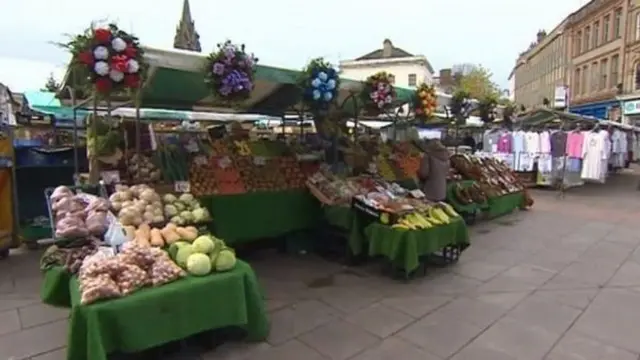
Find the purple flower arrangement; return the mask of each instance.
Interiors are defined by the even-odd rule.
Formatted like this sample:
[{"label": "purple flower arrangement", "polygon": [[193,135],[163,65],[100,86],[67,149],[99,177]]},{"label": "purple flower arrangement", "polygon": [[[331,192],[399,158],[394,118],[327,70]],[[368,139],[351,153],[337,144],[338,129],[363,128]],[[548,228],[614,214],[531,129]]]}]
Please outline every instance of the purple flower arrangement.
[{"label": "purple flower arrangement", "polygon": [[241,102],[249,98],[254,87],[254,79],[255,67],[258,60],[253,54],[245,53],[245,45],[238,46],[227,40],[226,42],[217,45],[218,50],[209,55],[207,63],[205,80],[213,92],[214,97],[225,102]]}]

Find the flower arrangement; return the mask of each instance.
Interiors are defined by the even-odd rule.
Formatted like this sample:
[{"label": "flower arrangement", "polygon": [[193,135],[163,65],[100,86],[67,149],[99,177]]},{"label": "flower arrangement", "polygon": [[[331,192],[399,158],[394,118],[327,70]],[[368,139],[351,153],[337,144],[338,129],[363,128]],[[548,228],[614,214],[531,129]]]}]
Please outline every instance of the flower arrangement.
[{"label": "flower arrangement", "polygon": [[334,102],[337,97],[340,81],[337,71],[333,67],[330,63],[321,58],[318,58],[311,61],[303,71],[303,75],[301,80],[300,85],[303,90],[303,102],[311,111],[324,110],[329,108],[330,104]]},{"label": "flower arrangement", "polygon": [[437,103],[437,98],[435,88],[432,86],[422,83],[416,90],[415,95],[414,110],[416,117],[420,118],[427,119],[432,117],[436,109]]},{"label": "flower arrangement", "polygon": [[375,113],[379,113],[392,106],[394,99],[395,101],[396,93],[392,83],[392,75],[383,71],[384,72],[379,72],[367,78],[364,85],[361,95],[363,102],[368,110]]},{"label": "flower arrangement", "polygon": [[102,28],[92,28],[83,34],[77,36],[67,46],[72,52],[74,64],[84,67],[88,72],[90,81],[94,86],[96,91],[103,94],[108,94],[114,91],[139,88],[146,66],[143,59],[143,51],[137,38],[121,30],[114,23]]},{"label": "flower arrangement", "polygon": [[258,60],[253,54],[246,53],[244,45],[237,46],[228,40],[223,43],[216,45],[218,49],[209,55],[205,71],[205,80],[212,92],[215,98],[227,102],[241,102],[249,98],[254,87],[254,79],[255,67]]}]

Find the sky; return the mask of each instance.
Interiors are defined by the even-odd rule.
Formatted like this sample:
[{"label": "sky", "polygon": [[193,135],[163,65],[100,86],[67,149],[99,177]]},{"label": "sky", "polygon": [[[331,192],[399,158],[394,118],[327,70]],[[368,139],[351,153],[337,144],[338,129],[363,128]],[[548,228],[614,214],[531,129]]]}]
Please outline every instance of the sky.
[{"label": "sky", "polygon": [[[414,54],[425,55],[436,71],[460,63],[482,64],[493,72],[493,81],[503,88],[508,88],[508,78],[518,53],[526,49],[539,29],[551,30],[571,12],[577,10],[587,0],[391,0],[329,0],[307,2],[298,0],[246,0],[236,1],[190,0],[191,11],[204,53],[213,51],[216,44],[227,39],[246,44],[248,51],[255,53],[262,64],[296,69],[302,69],[311,58],[323,57],[334,63],[346,59],[352,59],[381,47],[385,38],[390,39],[394,45]],[[13,91],[37,90],[42,87],[51,72],[58,79],[62,79],[69,55],[51,43],[66,40],[65,34],[75,34],[83,31],[94,21],[109,21],[117,23],[120,28],[137,36],[144,45],[162,48],[171,48],[183,0],[111,0],[106,2],[93,0],[0,0],[3,16],[0,22],[0,80]]]}]

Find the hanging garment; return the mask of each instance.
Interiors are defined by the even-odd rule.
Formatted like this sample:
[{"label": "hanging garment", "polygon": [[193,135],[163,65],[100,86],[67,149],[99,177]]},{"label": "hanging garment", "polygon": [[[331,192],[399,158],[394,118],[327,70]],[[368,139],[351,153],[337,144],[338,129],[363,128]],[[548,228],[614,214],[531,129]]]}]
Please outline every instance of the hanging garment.
[{"label": "hanging garment", "polygon": [[521,167],[520,160],[521,155],[525,152],[525,131],[519,130],[512,133],[512,150],[514,157],[514,170],[518,172]]},{"label": "hanging garment", "polygon": [[511,133],[507,132],[506,132],[499,136],[497,147],[497,152],[504,153],[511,153],[512,151],[512,137]]},{"label": "hanging garment", "polygon": [[539,148],[539,152],[543,154],[547,154],[551,152],[550,134],[548,131],[544,131],[542,132],[541,132],[539,137],[540,143]]},{"label": "hanging garment", "polygon": [[561,157],[565,156],[567,148],[567,138],[568,136],[566,132],[562,131],[557,131],[550,135],[551,145],[551,152],[554,157]]},{"label": "hanging garment", "polygon": [[603,182],[606,173],[607,161],[607,138],[600,132],[589,132],[584,136],[583,149],[581,156],[584,160],[582,168],[581,179]]},{"label": "hanging garment", "polygon": [[532,154],[538,154],[540,151],[540,137],[538,133],[534,132],[526,132],[525,135],[525,151],[531,155]]},{"label": "hanging garment", "polygon": [[497,151],[497,147],[498,141],[500,137],[500,132],[495,130],[486,130],[483,136],[483,151],[488,153],[495,152]]},{"label": "hanging garment", "polygon": [[575,158],[582,158],[583,154],[584,133],[577,131],[573,131],[567,134],[566,147],[565,153],[566,151],[567,156]]}]

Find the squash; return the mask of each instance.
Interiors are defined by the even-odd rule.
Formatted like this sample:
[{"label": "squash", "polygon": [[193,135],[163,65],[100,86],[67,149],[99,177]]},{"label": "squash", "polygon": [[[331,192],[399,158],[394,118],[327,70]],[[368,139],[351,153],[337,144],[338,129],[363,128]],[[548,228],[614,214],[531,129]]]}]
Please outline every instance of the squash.
[{"label": "squash", "polygon": [[155,228],[150,230],[150,245],[154,247],[163,247],[164,245],[164,241],[160,230]]},{"label": "squash", "polygon": [[180,236],[175,230],[175,228],[169,227],[167,224],[161,231],[161,233],[165,243],[168,245],[172,244],[180,240]]},{"label": "squash", "polygon": [[142,246],[150,246],[149,238],[149,234],[148,234],[143,230],[145,229],[139,229],[135,231],[135,235],[134,242]]},{"label": "squash", "polygon": [[195,232],[187,228],[181,227],[177,227],[176,230],[175,230],[180,237],[180,239],[186,241],[191,242],[196,239],[198,235],[197,230],[198,229],[192,228],[196,230]]},{"label": "squash", "polygon": [[128,238],[129,241],[133,241],[135,239],[136,235],[136,231],[135,227],[131,226],[124,226],[124,230],[127,238]]}]

